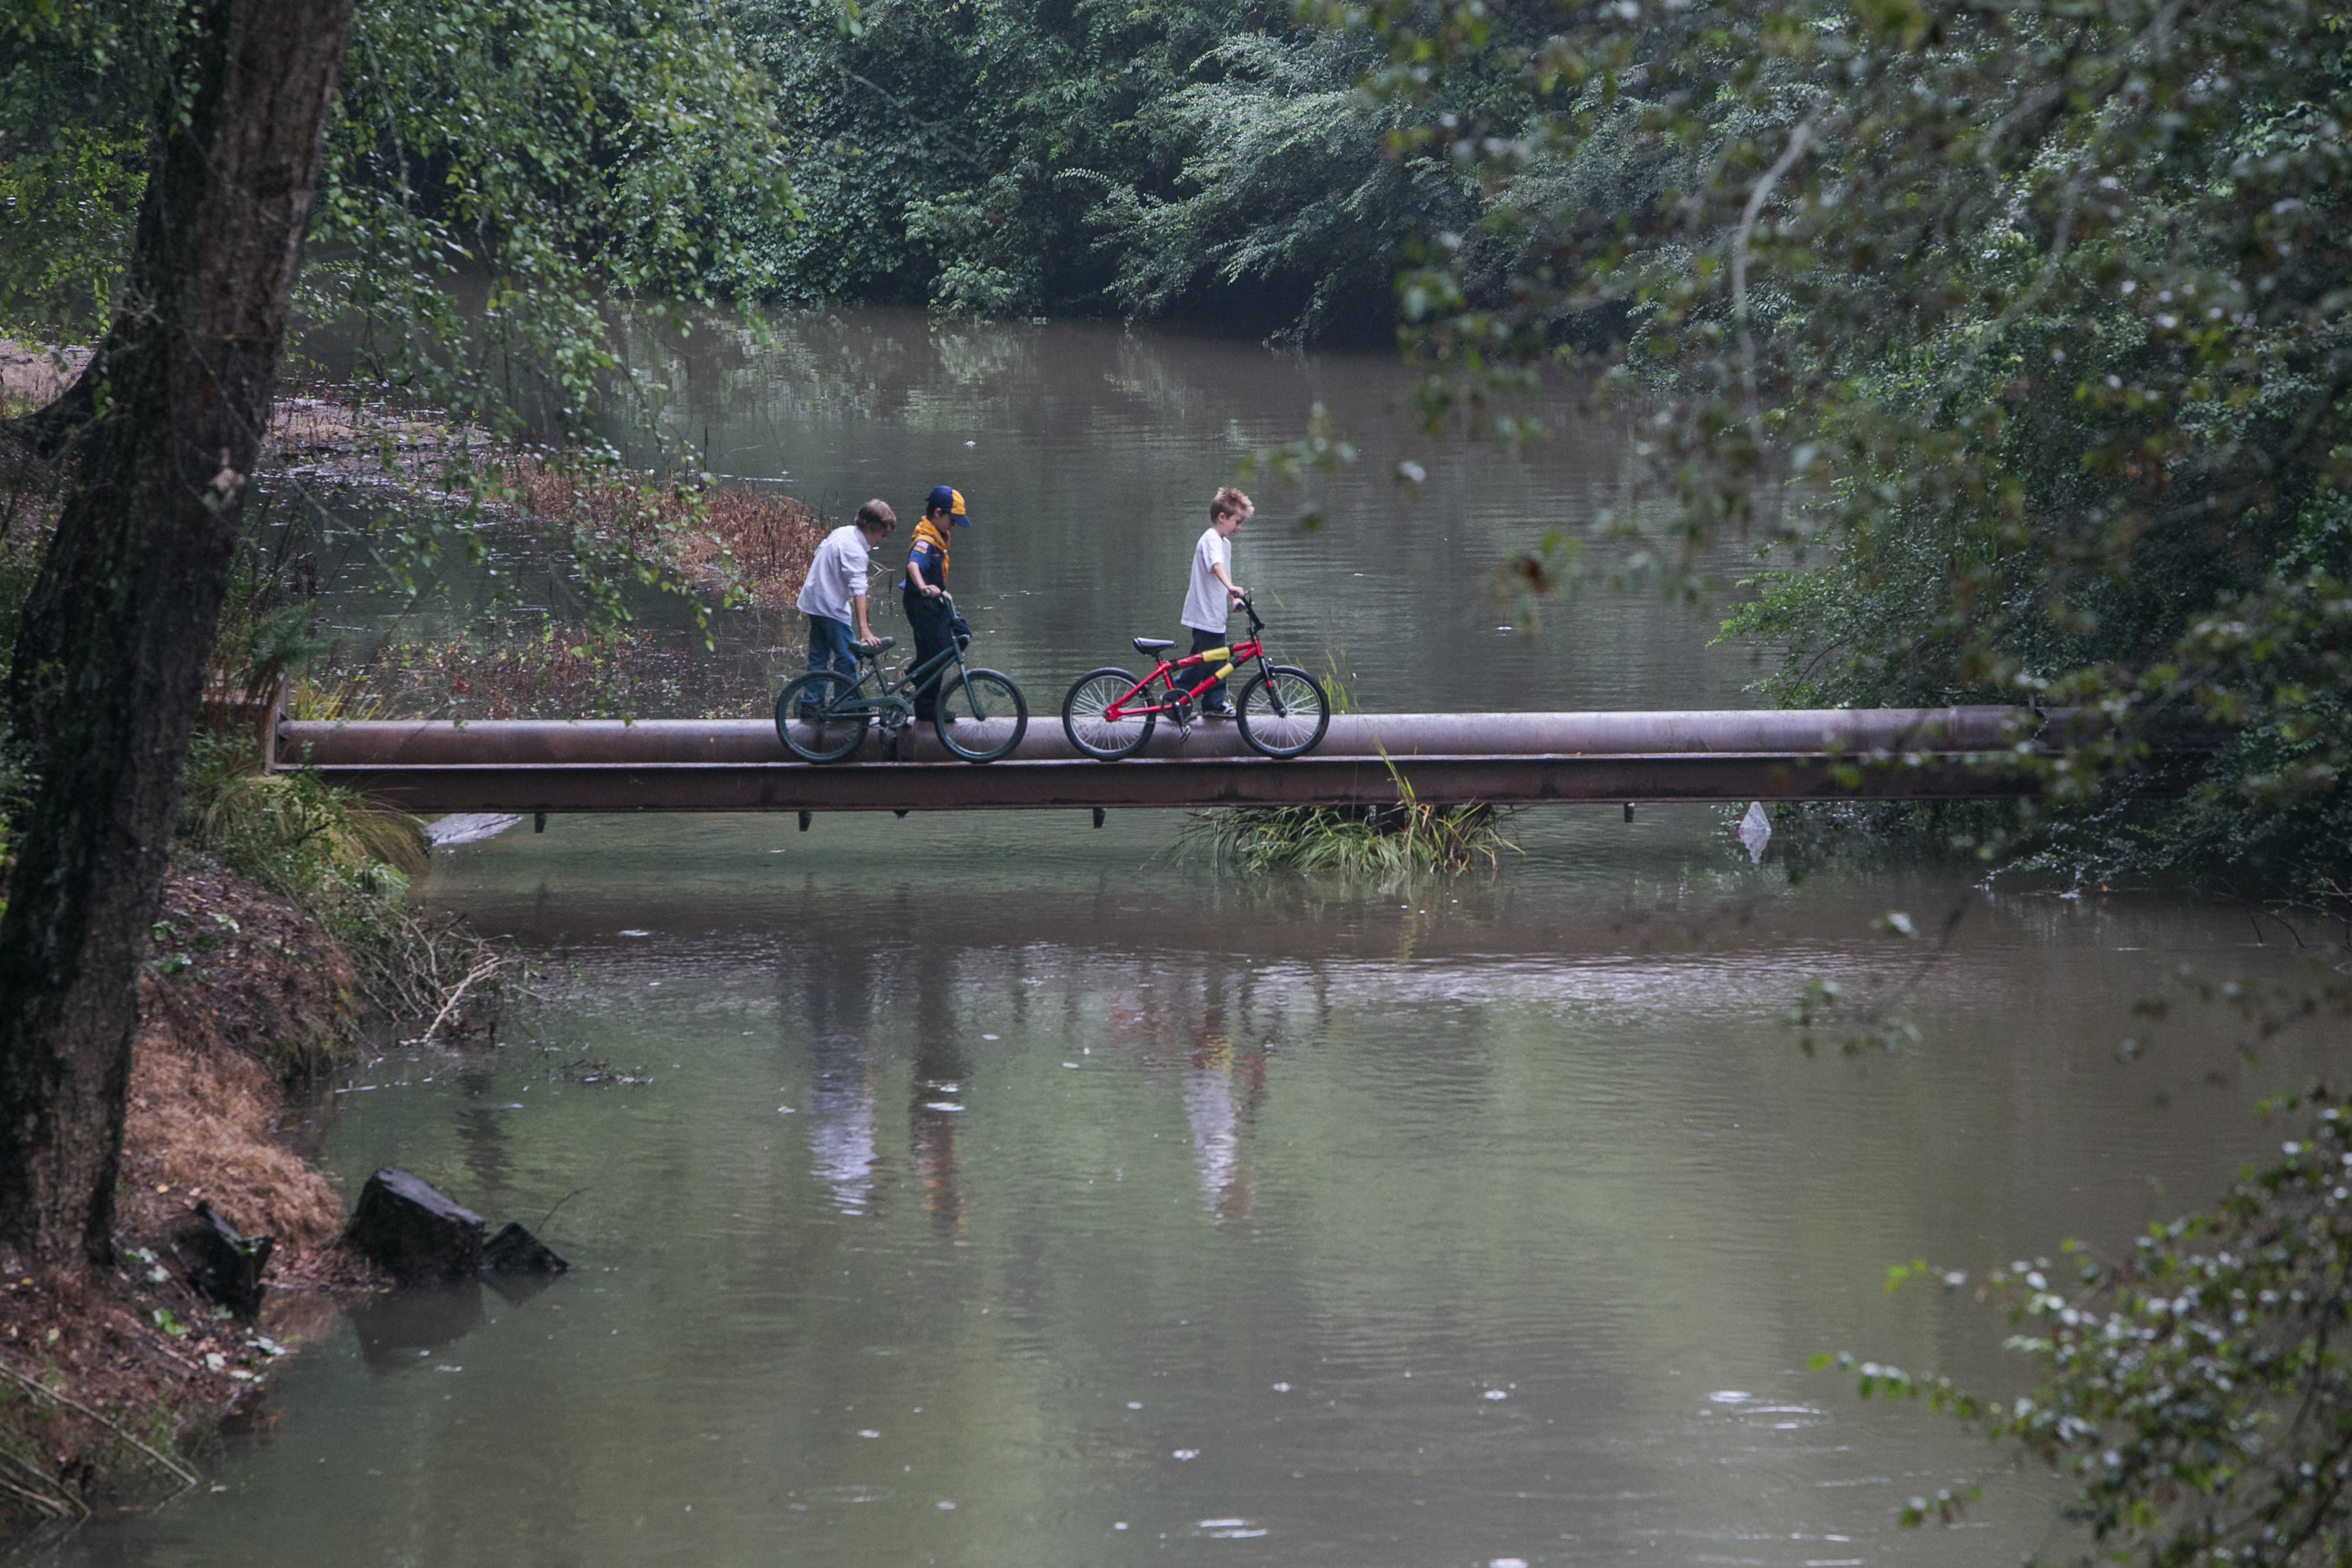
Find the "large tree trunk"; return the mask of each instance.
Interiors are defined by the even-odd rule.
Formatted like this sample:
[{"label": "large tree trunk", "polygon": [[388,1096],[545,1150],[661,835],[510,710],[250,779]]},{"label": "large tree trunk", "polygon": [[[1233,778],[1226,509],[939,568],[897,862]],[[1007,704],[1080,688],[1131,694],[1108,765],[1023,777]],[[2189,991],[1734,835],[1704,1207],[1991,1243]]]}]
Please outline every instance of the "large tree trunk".
[{"label": "large tree trunk", "polygon": [[228,575],[242,498],[261,442],[320,161],[325,116],[351,31],[352,0],[194,0],[173,74],[192,96],[165,106],[126,282],[127,307],[71,398],[84,400],[58,529],[25,612],[10,682],[15,731],[37,779],[30,810],[15,827],[18,860],[0,927],[0,1243],[29,1261],[109,1260],[138,973],[159,907],[182,767]]}]

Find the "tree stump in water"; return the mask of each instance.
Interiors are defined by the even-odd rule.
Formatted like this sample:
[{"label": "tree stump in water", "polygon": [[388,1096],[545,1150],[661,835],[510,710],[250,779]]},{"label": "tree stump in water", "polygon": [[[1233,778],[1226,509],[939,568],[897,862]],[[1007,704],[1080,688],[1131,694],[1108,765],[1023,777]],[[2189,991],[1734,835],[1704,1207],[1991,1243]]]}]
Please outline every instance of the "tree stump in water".
[{"label": "tree stump in water", "polygon": [[391,1273],[402,1286],[459,1281],[475,1277],[482,1269],[484,1220],[412,1174],[394,1167],[385,1167],[368,1178],[342,1241]]},{"label": "tree stump in water", "polygon": [[171,1246],[187,1271],[188,1282],[197,1293],[245,1318],[257,1314],[265,1291],[261,1277],[276,1244],[272,1236],[243,1237],[205,1201],[199,1200],[186,1221],[173,1234]]},{"label": "tree stump in water", "polygon": [[568,1262],[517,1222],[509,1222],[482,1249],[482,1267],[492,1274],[556,1274],[568,1271]]}]

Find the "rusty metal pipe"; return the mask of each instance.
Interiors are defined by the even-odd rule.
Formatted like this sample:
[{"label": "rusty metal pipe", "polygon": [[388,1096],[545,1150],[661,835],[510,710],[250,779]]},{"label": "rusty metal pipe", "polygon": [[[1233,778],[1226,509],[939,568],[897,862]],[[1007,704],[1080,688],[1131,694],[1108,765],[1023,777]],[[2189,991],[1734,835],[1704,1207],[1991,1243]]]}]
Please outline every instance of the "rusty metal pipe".
[{"label": "rusty metal pipe", "polygon": [[[1336,715],[1315,758],[1647,756],[1699,753],[1871,756],[1908,752],[1977,753],[2000,750],[2039,729],[2042,720],[2026,710],[1998,706],[1932,709]],[[394,766],[733,764],[796,764],[765,720],[410,721],[282,722],[278,752],[283,764],[330,768]],[[1255,759],[1230,722],[1202,723],[1184,735],[1163,723],[1139,757],[1155,759]],[[927,725],[902,731],[896,751],[871,734],[851,762],[950,760]],[[1038,714],[1012,762],[1082,761],[1053,714]],[[1003,733],[993,720],[980,732]]]},{"label": "rusty metal pipe", "polygon": [[435,765],[322,768],[327,780],[412,812],[849,811],[1395,804],[1402,777],[1423,802],[1719,801],[1843,799],[1924,800],[2013,797],[2033,792],[2033,781],[2015,771],[1937,757],[1858,767],[1819,757],[1677,754],[1661,757],[1515,758],[1307,758],[1291,763],[1163,759],[1106,767],[1088,762],[1002,763],[980,768],[962,764],[887,763],[816,768],[776,764],[557,765]]},{"label": "rusty metal pipe", "polygon": [[927,729],[901,734],[895,757],[876,738],[850,763],[815,768],[791,758],[763,721],[287,722],[279,731],[281,766],[313,766],[330,781],[403,810],[425,812],[803,811],[1393,804],[1402,779],[1425,803],[2000,798],[2032,792],[2016,750],[2034,716],[2008,707],[1934,710],[1337,716],[1323,746],[1306,758],[1274,763],[1246,750],[1230,724],[1157,735],[1145,758],[1108,765],[1077,757],[1050,716],[1034,721],[1015,758],[980,768],[949,758]]}]

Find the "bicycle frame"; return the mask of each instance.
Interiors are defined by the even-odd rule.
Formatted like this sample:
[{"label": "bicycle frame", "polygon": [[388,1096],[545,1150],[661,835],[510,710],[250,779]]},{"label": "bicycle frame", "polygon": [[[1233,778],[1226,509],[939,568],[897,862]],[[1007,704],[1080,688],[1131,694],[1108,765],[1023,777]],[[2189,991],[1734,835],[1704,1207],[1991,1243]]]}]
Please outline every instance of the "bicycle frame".
[{"label": "bicycle frame", "polygon": [[[1239,605],[1250,618],[1252,635],[1249,639],[1172,661],[1164,658],[1115,702],[1104,707],[1102,717],[1112,722],[1143,714],[1173,713],[1181,702],[1189,702],[1215,683],[1232,674],[1236,667],[1252,660],[1265,661],[1266,657],[1261,635],[1265,626],[1247,600]],[[1223,666],[1204,674],[1198,684],[1188,687],[1180,684],[1176,672],[1207,665],[1217,661]],[[1154,705],[1137,702],[1156,679],[1164,682],[1167,698]]]},{"label": "bicycle frame", "polygon": [[[885,676],[878,657],[872,660],[860,659],[858,672],[846,691],[825,705],[825,712],[838,716],[865,715],[879,722],[887,733],[912,720],[914,706],[908,694],[942,677],[951,661],[960,673],[965,668],[962,639],[950,636],[950,646],[919,664],[906,667],[896,680]],[[942,593],[941,600],[952,620],[953,597]],[[866,688],[869,678],[877,684],[870,695]]]}]

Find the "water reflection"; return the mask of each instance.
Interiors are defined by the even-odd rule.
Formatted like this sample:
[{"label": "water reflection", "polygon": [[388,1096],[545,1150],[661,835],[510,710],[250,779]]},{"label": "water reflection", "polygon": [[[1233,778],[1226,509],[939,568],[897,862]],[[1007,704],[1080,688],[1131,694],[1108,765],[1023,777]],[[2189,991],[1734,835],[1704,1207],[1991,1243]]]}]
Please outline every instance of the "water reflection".
[{"label": "water reflection", "polygon": [[[67,1561],[162,1566],[234,1541],[253,1562],[551,1560],[576,1562],[1093,1563],[1330,1560],[1377,1568],[1505,1559],[1969,1563],[2046,1545],[2048,1505],[1970,1436],[1853,1400],[1805,1358],[1845,1347],[2000,1386],[2002,1327],[1958,1297],[1884,1295],[1889,1260],[2005,1261],[2075,1234],[2112,1243],[2221,1183],[2262,1138],[2238,1091],[2151,1101],[2150,1088],[2236,1059],[2227,1040],[2166,1036],[2167,1061],[2119,1069],[2103,1030],[2188,955],[2209,967],[2243,929],[2178,906],[2017,905],[1928,880],[1766,896],[1729,838],[1649,894],[1574,880],[1563,853],[1496,883],[1406,902],[1324,889],[1244,889],[1087,829],[1074,869],[1047,825],[887,818],[841,825],[781,876],[764,824],[625,821],[483,845],[441,887],[527,943],[542,880],[567,925],[705,933],[587,951],[556,1027],[597,1054],[664,1069],[626,1096],[546,1077],[521,1051],[467,1063],[488,1087],[387,1061],[372,1093],[343,1095],[326,1153],[347,1174],[391,1162],[498,1174],[514,1212],[536,1216],[578,1187],[550,1239],[583,1263],[551,1297],[483,1316],[480,1292],[370,1306],[347,1341],[298,1356],[278,1392],[289,1415],[271,1442],[232,1448],[222,1493],[76,1542]],[[1834,974],[1858,996],[1916,974],[1916,946],[1867,937],[1871,914],[1958,894],[1979,904],[1914,993],[1925,1039],[1896,1054],[1804,1062],[1779,1017],[1807,975]],[[1890,1521],[1905,1498],[1987,1479],[1966,1534],[1899,1532]]]},{"label": "water reflection", "polygon": [[970,1063],[960,1033],[956,1004],[956,954],[940,942],[925,942],[915,948],[910,962],[915,995],[913,1019],[916,1053],[909,1099],[908,1122],[913,1169],[935,1231],[950,1237],[964,1226],[965,1209],[955,1163],[956,1124],[964,1113]]},{"label": "water reflection", "polygon": [[456,1081],[468,1103],[458,1118],[457,1130],[472,1186],[486,1202],[501,1195],[507,1186],[510,1171],[505,1120],[509,1113],[509,1104],[494,1097],[497,1075],[494,1061],[485,1059],[458,1074]]},{"label": "water reflection", "polygon": [[1194,1028],[1184,1078],[1184,1099],[1202,1189],[1220,1224],[1244,1224],[1251,1217],[1252,1190],[1249,1168],[1244,1157],[1244,1142],[1266,1088],[1266,1049],[1264,1045],[1237,1047],[1223,1027],[1222,1012],[1213,1009]]},{"label": "water reflection", "polygon": [[787,1008],[796,999],[806,1029],[810,1071],[805,1110],[814,1175],[829,1188],[834,1205],[844,1214],[864,1215],[873,1204],[876,1164],[876,1043],[871,1035],[874,977],[871,948],[852,941],[811,953],[797,948],[784,965]]},{"label": "water reflection", "polygon": [[431,1364],[434,1354],[484,1326],[488,1317],[480,1284],[470,1281],[448,1286],[404,1291],[376,1299],[352,1310],[346,1316],[366,1366],[379,1374],[401,1373]]}]

